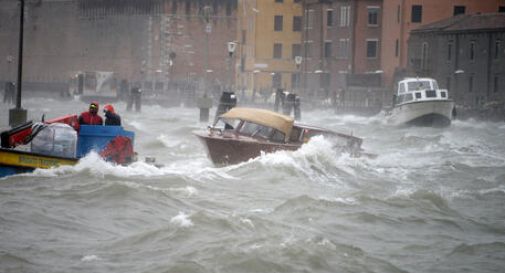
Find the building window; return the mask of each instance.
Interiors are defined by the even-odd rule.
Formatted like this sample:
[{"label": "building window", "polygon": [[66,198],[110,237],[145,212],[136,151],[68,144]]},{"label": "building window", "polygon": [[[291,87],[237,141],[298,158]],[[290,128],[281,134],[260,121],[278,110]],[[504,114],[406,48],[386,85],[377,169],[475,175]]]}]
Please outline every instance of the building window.
[{"label": "building window", "polygon": [[505,13],[505,6],[499,6],[498,11],[500,13]]},{"label": "building window", "polygon": [[468,78],[468,91],[469,93],[473,92],[473,75],[470,75]]},{"label": "building window", "polygon": [[337,55],[338,53],[337,57],[342,59],[346,59],[348,58],[349,46],[349,39],[340,39],[339,42],[338,50]]},{"label": "building window", "polygon": [[283,3],[283,0],[275,0],[276,3]]},{"label": "building window", "polygon": [[447,46],[447,60],[449,63],[452,59],[453,45],[453,43],[452,42],[449,42]]},{"label": "building window", "polygon": [[378,40],[376,39],[368,39],[366,40],[367,50],[367,58],[377,58],[378,44]]},{"label": "building window", "polygon": [[324,57],[326,58],[330,58],[332,55],[332,42],[330,41],[328,41],[324,43]]},{"label": "building window", "polygon": [[178,4],[177,6],[177,1],[173,1],[172,3],[172,7],[171,8],[172,14],[177,14]]},{"label": "building window", "polygon": [[300,16],[293,16],[293,31],[296,32],[301,31],[302,27],[302,17]]},{"label": "building window", "polygon": [[325,97],[328,97],[329,94],[328,93],[331,81],[331,74],[329,73],[321,73],[320,76],[320,87],[324,89],[325,91]]},{"label": "building window", "polygon": [[311,29],[313,28],[314,14],[314,10],[310,9],[305,11],[306,19],[306,26],[305,24],[306,29]]},{"label": "building window", "polygon": [[422,45],[421,60],[421,70],[427,70],[428,58],[428,45],[427,43],[423,43]]},{"label": "building window", "polygon": [[190,3],[189,1],[185,3],[185,14],[188,15],[191,13],[191,1]]},{"label": "building window", "polygon": [[395,44],[395,57],[398,57],[399,55],[399,39],[396,39]]},{"label": "building window", "polygon": [[350,24],[350,6],[341,6],[340,9],[340,26],[342,27],[349,26]]},{"label": "building window", "polygon": [[493,81],[493,92],[496,93],[500,90],[498,90],[499,88],[499,79],[498,75],[495,75]]},{"label": "building window", "polygon": [[232,6],[228,1],[226,4],[226,16],[231,16],[232,14],[232,10],[233,10]]},{"label": "building window", "polygon": [[280,73],[274,73],[272,76],[272,87],[275,88],[281,88],[282,84],[282,74]]},{"label": "building window", "polygon": [[273,52],[273,58],[276,59],[281,59],[282,57],[282,44],[280,43],[274,43]]},{"label": "building window", "polygon": [[397,7],[397,10],[396,17],[398,25],[400,23],[401,15],[401,7],[399,4]]},{"label": "building window", "polygon": [[379,7],[368,7],[368,26],[378,26],[379,11]]},{"label": "building window", "polygon": [[282,31],[283,29],[283,16],[281,15],[277,15],[275,16],[274,17],[274,31]]},{"label": "building window", "polygon": [[474,61],[475,59],[475,41],[471,41],[470,43],[469,56],[470,61]]},{"label": "building window", "polygon": [[496,60],[498,59],[500,54],[499,55],[501,48],[501,42],[500,40],[496,40],[495,43],[494,55],[494,59]]},{"label": "building window", "polygon": [[305,57],[307,58],[311,58],[312,56],[312,41],[306,41],[305,44]]},{"label": "building window", "polygon": [[292,57],[294,60],[295,56],[302,56],[301,51],[301,44],[292,44]]},{"label": "building window", "polygon": [[299,89],[300,81],[300,74],[298,73],[292,73],[291,76],[291,85],[293,89]]},{"label": "building window", "polygon": [[414,23],[421,23],[422,21],[422,6],[420,5],[412,5],[411,16],[411,22]]},{"label": "building window", "polygon": [[466,7],[464,6],[454,6],[453,15],[456,16],[461,14],[465,14],[466,10]]},{"label": "building window", "polygon": [[326,15],[327,15],[326,20],[326,25],[330,27],[333,26],[333,10],[327,10]]}]

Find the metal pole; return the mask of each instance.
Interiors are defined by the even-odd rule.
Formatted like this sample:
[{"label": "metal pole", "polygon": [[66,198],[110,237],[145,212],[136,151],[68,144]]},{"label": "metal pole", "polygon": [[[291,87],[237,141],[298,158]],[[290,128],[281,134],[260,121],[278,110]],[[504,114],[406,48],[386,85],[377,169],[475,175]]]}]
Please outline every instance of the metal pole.
[{"label": "metal pole", "polygon": [[20,28],[19,35],[18,56],[18,64],[17,85],[17,90],[16,107],[17,109],[21,109],[22,80],[22,74],[23,52],[23,40],[24,18],[24,7],[25,3],[24,0],[21,0],[20,17]]},{"label": "metal pole", "polygon": [[20,0],[21,5],[20,6],[20,29],[19,36],[18,59],[17,84],[17,90],[16,107],[9,110],[9,126],[13,127],[17,126],[26,122],[27,118],[27,110],[21,108],[22,81],[22,74],[23,52],[23,45],[24,13],[24,4],[25,4],[24,0]]}]

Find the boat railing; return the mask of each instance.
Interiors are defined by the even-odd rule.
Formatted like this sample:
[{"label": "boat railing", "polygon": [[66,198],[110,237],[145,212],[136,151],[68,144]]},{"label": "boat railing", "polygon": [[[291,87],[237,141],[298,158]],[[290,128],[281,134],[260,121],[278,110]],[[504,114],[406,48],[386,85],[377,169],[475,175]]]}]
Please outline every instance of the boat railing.
[{"label": "boat railing", "polygon": [[448,89],[423,89],[421,90],[412,90],[402,94],[399,94],[396,99],[396,105],[407,103],[422,101],[444,100],[448,100]]}]

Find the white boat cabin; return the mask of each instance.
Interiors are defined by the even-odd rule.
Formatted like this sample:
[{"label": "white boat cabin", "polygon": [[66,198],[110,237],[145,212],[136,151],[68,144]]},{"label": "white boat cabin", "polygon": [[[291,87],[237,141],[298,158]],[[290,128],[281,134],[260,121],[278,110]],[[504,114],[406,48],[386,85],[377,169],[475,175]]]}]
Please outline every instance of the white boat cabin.
[{"label": "white boat cabin", "polygon": [[398,89],[397,94],[395,100],[395,104],[398,105],[408,103],[424,101],[443,100],[448,100],[448,90],[444,89],[440,89],[436,80],[429,78],[408,78],[403,80],[398,83]]}]

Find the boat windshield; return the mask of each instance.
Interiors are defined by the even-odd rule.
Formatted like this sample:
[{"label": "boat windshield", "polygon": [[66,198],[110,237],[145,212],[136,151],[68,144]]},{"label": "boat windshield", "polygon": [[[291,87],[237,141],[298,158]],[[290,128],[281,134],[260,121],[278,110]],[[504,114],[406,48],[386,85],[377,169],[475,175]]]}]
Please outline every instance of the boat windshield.
[{"label": "boat windshield", "polygon": [[[426,80],[421,80],[419,81],[415,81],[409,82],[407,83],[409,92],[410,91],[421,90],[434,89],[438,89],[438,87],[435,82],[430,81]],[[433,86],[432,88],[432,84],[433,82]]]},{"label": "boat windshield", "polygon": [[273,128],[268,127],[254,123],[245,121],[244,122],[240,129],[240,134],[250,136],[257,136],[265,138],[269,138],[272,133],[273,129]]},{"label": "boat windshield", "polygon": [[273,128],[258,124],[252,122],[244,121],[242,125],[239,130],[239,133],[242,135],[254,137],[259,137],[274,142],[282,143],[285,139],[285,134],[280,131]]},{"label": "boat windshield", "polygon": [[226,118],[228,119],[223,118],[219,118],[215,125],[214,124],[214,128],[221,129],[228,129],[232,130],[235,129],[240,122],[240,120],[236,119],[232,119]]}]

